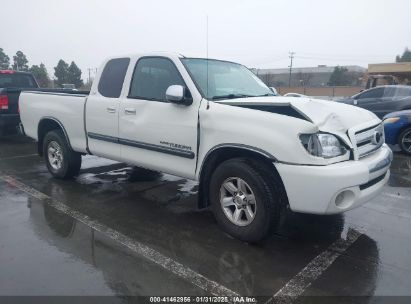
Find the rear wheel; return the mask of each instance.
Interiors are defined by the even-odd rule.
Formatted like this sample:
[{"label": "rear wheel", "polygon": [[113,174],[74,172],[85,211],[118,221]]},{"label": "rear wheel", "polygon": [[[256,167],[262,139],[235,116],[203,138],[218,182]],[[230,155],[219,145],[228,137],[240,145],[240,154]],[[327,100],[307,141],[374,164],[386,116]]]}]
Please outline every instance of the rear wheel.
[{"label": "rear wheel", "polygon": [[400,133],[398,142],[400,147],[403,152],[409,155],[411,155],[411,126]]},{"label": "rear wheel", "polygon": [[68,179],[78,175],[81,167],[81,155],[78,153],[71,150],[63,133],[61,130],[54,130],[47,133],[44,139],[43,144],[43,154],[45,158],[46,164],[49,171],[54,177],[62,179]]},{"label": "rear wheel", "polygon": [[241,158],[224,161],[215,171],[212,176],[210,183],[210,198],[212,210],[218,222],[225,232],[233,236],[244,241],[255,243],[260,241],[267,237],[272,229],[277,227],[284,209],[286,198],[281,182],[278,176],[268,168],[266,164],[258,161]]}]

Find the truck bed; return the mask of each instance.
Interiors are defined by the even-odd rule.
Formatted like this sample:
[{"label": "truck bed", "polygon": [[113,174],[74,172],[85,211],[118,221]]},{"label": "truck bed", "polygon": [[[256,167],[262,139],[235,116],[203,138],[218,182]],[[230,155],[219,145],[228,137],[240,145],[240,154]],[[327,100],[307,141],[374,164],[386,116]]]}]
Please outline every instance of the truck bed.
[{"label": "truck bed", "polygon": [[52,93],[57,93],[73,95],[89,95],[90,91],[79,91],[67,89],[59,88],[38,88],[34,89],[21,89],[21,91],[32,92]]},{"label": "truck bed", "polygon": [[70,140],[71,147],[76,151],[86,153],[87,144],[86,141],[84,115],[85,102],[89,92],[81,91],[54,90],[46,89],[36,89],[38,90],[23,91],[20,96],[19,104],[21,111],[21,120],[24,126],[27,135],[38,140],[38,126],[42,126],[40,121],[51,118],[62,126],[67,135]]}]

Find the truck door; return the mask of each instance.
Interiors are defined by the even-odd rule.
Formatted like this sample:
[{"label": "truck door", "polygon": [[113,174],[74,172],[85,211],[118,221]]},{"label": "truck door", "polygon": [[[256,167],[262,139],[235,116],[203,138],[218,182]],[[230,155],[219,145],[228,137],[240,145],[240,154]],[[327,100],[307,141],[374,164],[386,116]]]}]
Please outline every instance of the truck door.
[{"label": "truck door", "polygon": [[[128,94],[121,101],[119,117],[119,138],[121,146],[121,157],[123,161],[147,168],[190,178],[195,177],[195,171],[197,148],[198,118],[198,110],[201,99],[195,97],[192,104],[188,106],[171,103],[166,100],[166,89],[172,85],[181,85],[190,88],[177,68],[176,63],[183,67],[181,62],[173,61],[169,58],[163,57],[141,57],[135,65]],[[195,85],[190,81],[191,91]],[[191,80],[185,72],[186,80]]]},{"label": "truck door", "polygon": [[99,79],[94,80],[98,82],[98,86],[94,86],[87,100],[86,107],[86,127],[89,149],[92,154],[104,157],[116,159],[120,158],[120,147],[118,141],[118,132],[120,97],[125,77],[130,60],[129,58],[116,58],[108,61],[105,65]]}]

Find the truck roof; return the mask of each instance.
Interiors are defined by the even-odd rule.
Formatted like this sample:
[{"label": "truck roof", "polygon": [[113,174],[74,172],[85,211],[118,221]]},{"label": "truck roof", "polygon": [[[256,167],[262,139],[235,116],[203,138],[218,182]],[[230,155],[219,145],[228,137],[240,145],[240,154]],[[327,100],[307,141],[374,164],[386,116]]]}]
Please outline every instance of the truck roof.
[{"label": "truck roof", "polygon": [[7,69],[5,70],[0,70],[0,74],[25,74],[32,75],[32,73],[25,71],[19,71]]},{"label": "truck roof", "polygon": [[144,57],[157,56],[172,57],[185,58],[185,56],[179,53],[174,52],[158,51],[154,51],[152,52],[132,53],[125,54],[113,56],[108,57],[107,60],[118,58],[122,58],[126,57],[133,58]]},{"label": "truck roof", "polygon": [[107,58],[103,61],[103,65],[105,65],[108,61],[112,59],[125,58],[131,58],[129,59],[144,57],[165,57],[178,59],[176,58],[198,59],[211,60],[226,62],[243,65],[243,64],[233,61],[221,59],[193,56],[186,56],[180,53],[173,52],[159,51],[152,51],[154,52],[135,53],[119,55],[115,56],[111,56]]}]

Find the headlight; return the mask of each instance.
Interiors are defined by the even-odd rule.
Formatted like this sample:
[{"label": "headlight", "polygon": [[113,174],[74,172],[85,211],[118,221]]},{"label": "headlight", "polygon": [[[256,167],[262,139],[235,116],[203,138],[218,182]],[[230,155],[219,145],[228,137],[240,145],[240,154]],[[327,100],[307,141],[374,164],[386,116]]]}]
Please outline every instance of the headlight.
[{"label": "headlight", "polygon": [[315,134],[304,134],[300,135],[300,139],[302,143],[305,148],[310,154],[314,156],[326,158],[330,158],[339,156],[343,155],[347,152],[346,148],[342,145],[337,137],[331,134],[321,133]]},{"label": "headlight", "polygon": [[391,117],[393,118],[388,118],[383,121],[384,124],[393,123],[398,122],[396,121],[400,120],[400,117]]}]

